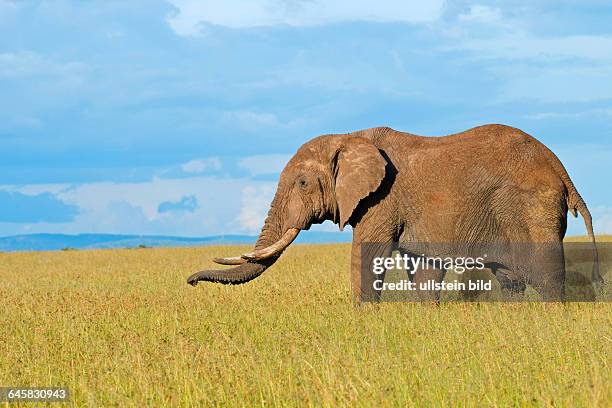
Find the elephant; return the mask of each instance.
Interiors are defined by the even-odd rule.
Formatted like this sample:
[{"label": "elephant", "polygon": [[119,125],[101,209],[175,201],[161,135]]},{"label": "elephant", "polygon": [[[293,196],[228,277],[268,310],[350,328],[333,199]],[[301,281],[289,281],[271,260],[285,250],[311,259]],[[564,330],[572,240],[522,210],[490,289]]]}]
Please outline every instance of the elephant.
[{"label": "elephant", "polygon": [[[523,254],[489,259],[493,271],[505,291],[522,292],[528,283],[546,300],[562,300],[564,295],[564,264],[562,243],[566,230],[568,209],[575,216],[582,215],[592,246],[594,260],[592,278],[594,282],[602,282],[597,265],[597,250],[590,212],[560,160],[542,143],[519,129],[499,124],[489,124],[446,136],[420,136],[381,126],[345,134],[331,134],[319,136],[302,145],[281,172],[277,190],[253,251],[240,256],[214,259],[215,263],[234,266],[228,269],[205,270],[191,275],[187,282],[195,286],[200,280],[225,284],[241,284],[256,278],[275,263],[300,232],[330,219],[341,231],[348,225],[352,226],[351,272],[352,292],[354,301],[380,301],[381,291],[373,282],[381,277],[368,273],[373,257],[390,253],[392,243],[416,242],[477,244],[482,243],[502,244],[527,243],[555,249],[539,251],[539,268],[529,264],[535,257]],[[426,274],[418,271],[412,278],[417,282],[425,279],[442,282],[445,270],[431,270]],[[439,290],[423,294],[439,300]],[[380,243],[379,248],[365,247],[364,243]]]}]

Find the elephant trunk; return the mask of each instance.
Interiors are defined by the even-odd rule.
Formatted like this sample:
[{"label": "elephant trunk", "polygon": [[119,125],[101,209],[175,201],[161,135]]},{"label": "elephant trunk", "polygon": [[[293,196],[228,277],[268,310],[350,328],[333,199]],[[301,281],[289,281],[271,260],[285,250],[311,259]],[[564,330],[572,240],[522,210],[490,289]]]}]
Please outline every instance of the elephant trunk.
[{"label": "elephant trunk", "polygon": [[224,265],[238,265],[236,267],[224,270],[207,270],[195,273],[188,278],[188,283],[195,286],[198,281],[206,281],[227,284],[242,284],[254,279],[260,275],[278,259],[283,251],[297,236],[300,230],[296,228],[290,228],[285,231],[282,230],[282,225],[281,218],[279,214],[278,194],[272,203],[271,207],[261,232],[256,243],[254,251],[240,256],[227,258],[215,258],[214,262]]},{"label": "elephant trunk", "polygon": [[265,271],[266,267],[265,265],[258,263],[243,263],[245,264],[226,270],[205,270],[194,274],[188,278],[188,283],[194,286],[200,281],[206,281],[224,284],[239,284],[247,282],[259,276]]}]

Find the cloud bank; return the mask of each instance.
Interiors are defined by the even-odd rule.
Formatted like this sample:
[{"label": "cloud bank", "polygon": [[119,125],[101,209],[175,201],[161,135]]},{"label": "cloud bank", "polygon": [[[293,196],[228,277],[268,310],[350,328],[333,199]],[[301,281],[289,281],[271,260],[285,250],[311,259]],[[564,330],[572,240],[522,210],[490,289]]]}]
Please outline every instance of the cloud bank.
[{"label": "cloud bank", "polygon": [[232,28],[247,28],[284,25],[302,27],[350,21],[425,23],[437,20],[443,11],[444,1],[440,0],[423,1],[409,0],[381,0],[374,2],[366,0],[255,0],[248,1],[234,0],[222,1],[170,0],[177,10],[168,20],[171,27],[180,35],[197,35],[202,33],[202,24],[205,23]]},{"label": "cloud bank", "polygon": [[[558,154],[585,199],[592,210],[597,232],[610,231],[609,212],[612,190],[606,187],[612,135],[612,28],[609,23],[612,5],[602,1],[571,2],[571,7],[558,7],[557,3],[514,0],[509,4],[484,0],[472,5],[463,2],[275,0],[229,1],[150,0],[145,8],[141,2],[79,2],[60,0],[52,2],[0,2],[0,177],[0,203],[6,211],[0,218],[0,235],[33,232],[113,232],[191,235],[255,232],[264,220],[278,175],[287,159],[306,141],[321,134],[340,133],[382,125],[424,135],[448,134],[493,121],[519,127],[541,140]],[[570,221],[570,234],[583,233],[582,220]]]},{"label": "cloud bank", "polygon": [[0,190],[0,222],[21,223],[63,223],[73,221],[80,211],[76,205],[68,204],[49,192],[45,192],[38,194],[30,195],[15,191],[6,191]]}]

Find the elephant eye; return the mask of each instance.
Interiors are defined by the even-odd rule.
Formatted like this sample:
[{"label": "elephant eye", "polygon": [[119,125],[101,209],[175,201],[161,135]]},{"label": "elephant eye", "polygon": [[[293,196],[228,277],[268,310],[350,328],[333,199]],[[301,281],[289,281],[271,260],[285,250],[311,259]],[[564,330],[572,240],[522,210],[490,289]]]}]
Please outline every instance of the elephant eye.
[{"label": "elephant eye", "polygon": [[304,179],[299,179],[298,182],[298,186],[303,189],[307,187],[308,184],[306,180]]}]

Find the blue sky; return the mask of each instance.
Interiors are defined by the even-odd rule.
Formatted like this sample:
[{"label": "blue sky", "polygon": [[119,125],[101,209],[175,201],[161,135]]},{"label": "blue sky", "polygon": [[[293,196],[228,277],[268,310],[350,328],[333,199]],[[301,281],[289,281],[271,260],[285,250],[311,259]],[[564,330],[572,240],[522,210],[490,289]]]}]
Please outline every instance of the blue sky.
[{"label": "blue sky", "polygon": [[[610,182],[612,151],[612,5],[606,1],[516,1],[496,2],[363,0],[141,1],[0,1],[0,235],[42,232],[101,232],[200,236],[224,233],[256,233],[263,222],[282,165],[301,144],[319,134],[349,131],[383,125],[423,135],[449,134],[487,123],[503,123],[521,128],[544,142],[561,158],[594,215],[596,232],[612,234],[612,190]],[[581,220],[570,222],[570,234],[583,233]],[[318,228],[338,230],[331,224]]]}]

